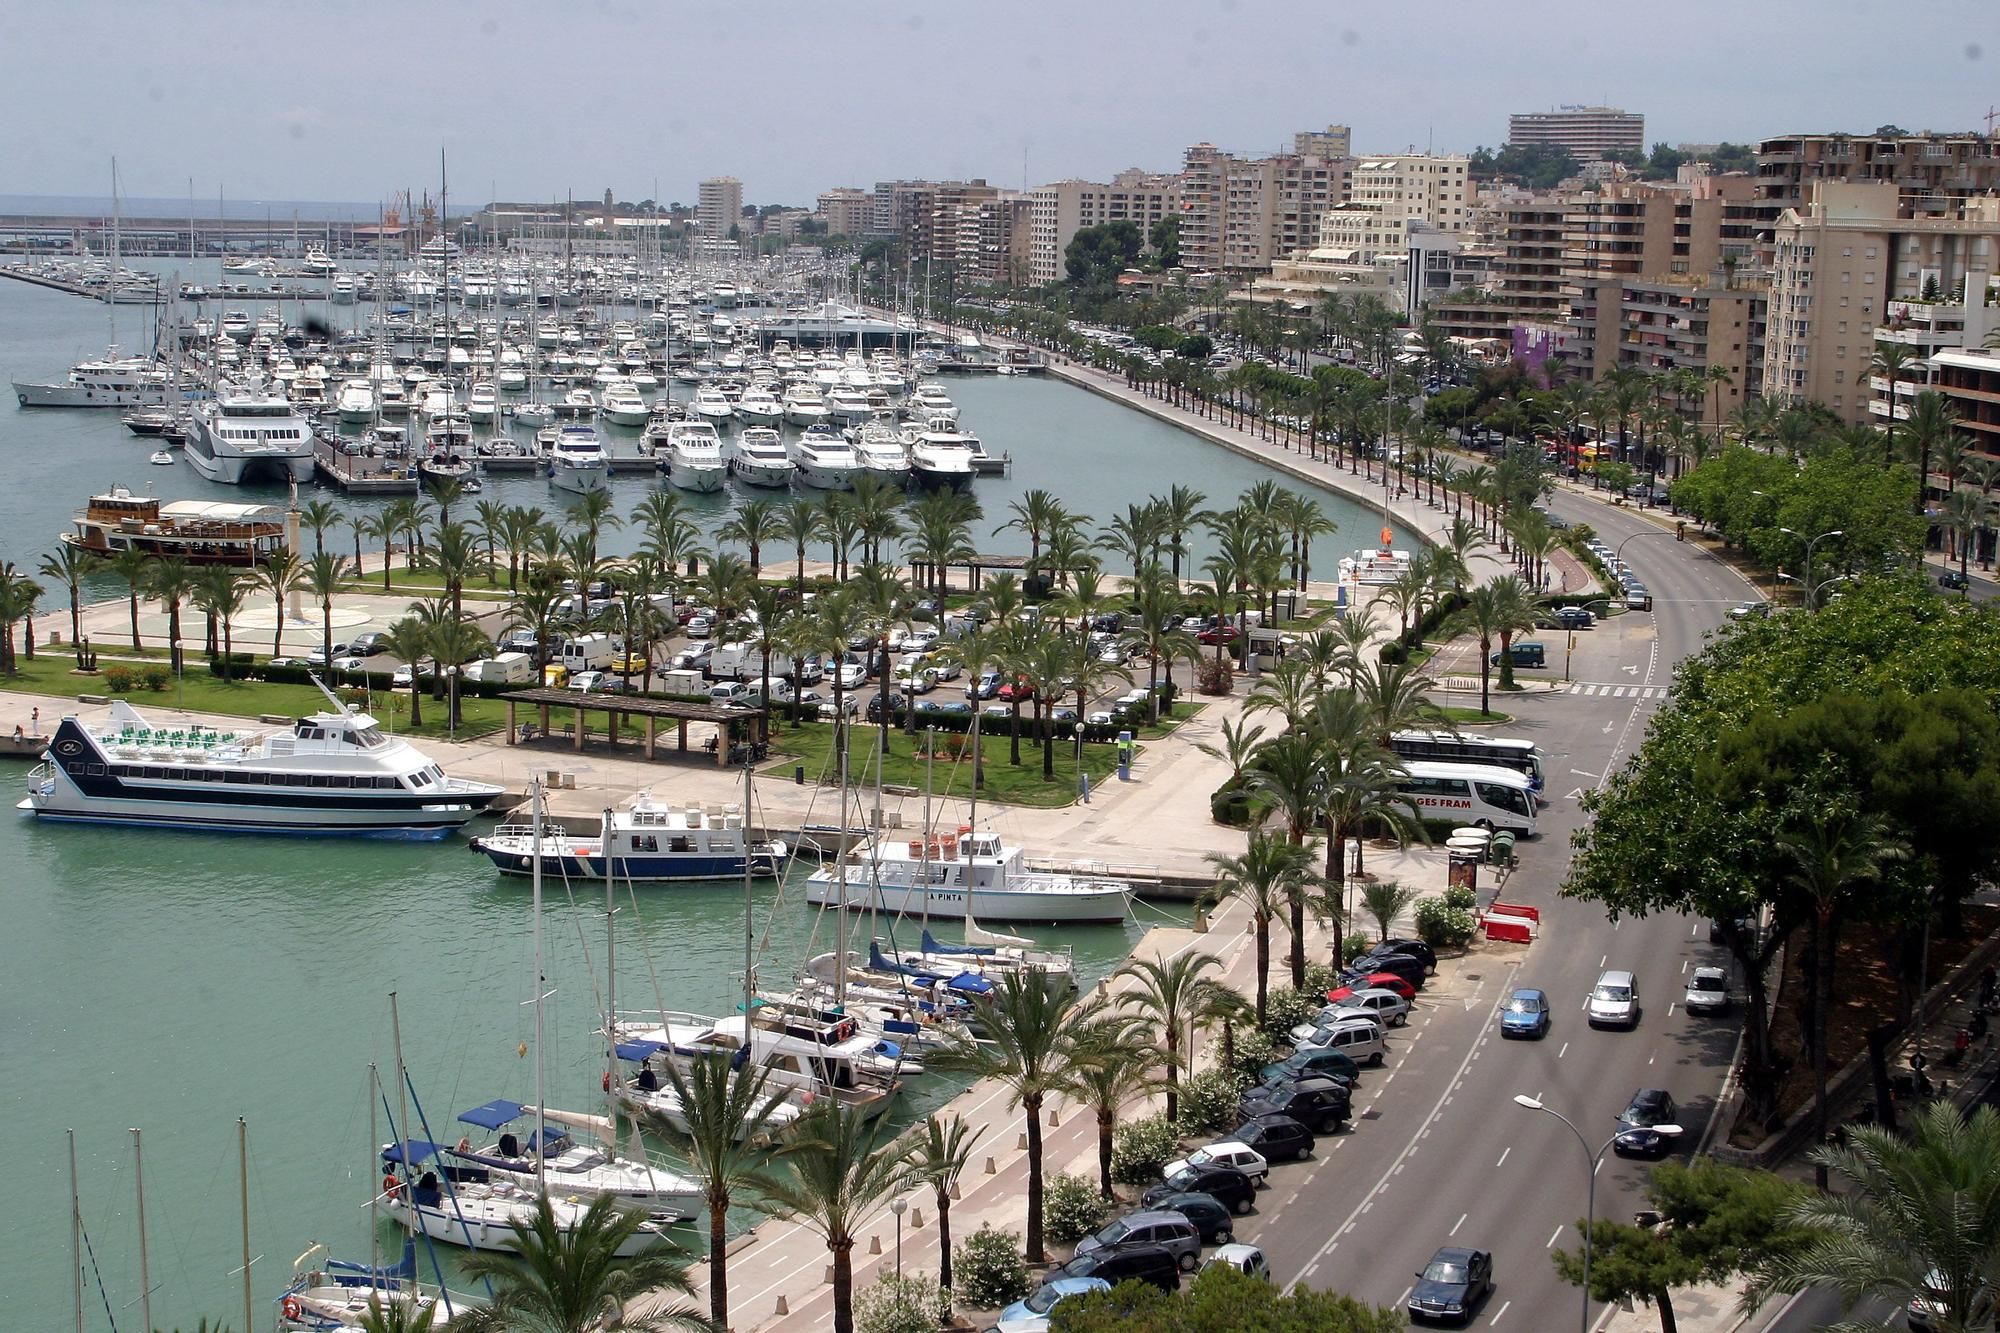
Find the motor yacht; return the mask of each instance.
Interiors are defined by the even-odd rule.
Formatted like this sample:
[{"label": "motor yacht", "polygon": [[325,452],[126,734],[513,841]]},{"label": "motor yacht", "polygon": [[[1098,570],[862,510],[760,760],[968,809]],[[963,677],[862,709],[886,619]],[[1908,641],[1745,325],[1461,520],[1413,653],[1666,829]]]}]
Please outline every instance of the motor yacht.
[{"label": "motor yacht", "polygon": [[572,423],[563,426],[556,434],[548,459],[550,483],[557,488],[579,494],[605,490],[608,484],[609,457],[596,430],[588,424]]},{"label": "motor yacht", "polygon": [[497,419],[499,412],[498,392],[494,383],[483,381],[473,385],[466,406],[466,413],[470,420],[477,423],[490,423]]},{"label": "motor yacht", "polygon": [[614,424],[632,427],[643,427],[649,419],[650,408],[636,386],[629,380],[621,377],[604,386],[602,390],[602,411],[605,418]]},{"label": "motor yacht", "polygon": [[913,476],[922,485],[961,488],[969,483],[974,473],[975,439],[959,431],[954,418],[942,415],[933,415],[917,435],[909,450]]},{"label": "motor yacht", "polygon": [[691,407],[693,414],[719,431],[723,430],[736,413],[724,391],[719,386],[707,385],[696,391]]},{"label": "motor yacht", "polygon": [[711,492],[721,489],[727,470],[722,455],[720,438],[713,425],[705,421],[686,421],[671,424],[668,431],[666,470],[672,485],[695,492]]},{"label": "motor yacht", "polygon": [[767,426],[750,426],[740,432],[725,445],[725,453],[730,470],[737,479],[747,485],[780,488],[788,487],[797,471],[776,428]]},{"label": "motor yacht", "polygon": [[1022,847],[1007,845],[997,833],[983,831],[907,839],[882,837],[853,851],[846,862],[822,866],[807,879],[806,900],[809,904],[932,919],[973,919],[980,922],[1117,923],[1127,917],[1132,889],[1125,881],[1028,871]]},{"label": "motor yacht", "polygon": [[746,425],[775,428],[785,420],[785,407],[770,387],[763,385],[753,385],[745,390],[735,407],[736,414]]},{"label": "motor yacht", "polygon": [[785,394],[783,403],[786,420],[802,429],[824,424],[828,421],[830,411],[820,390],[811,384],[793,384]]},{"label": "motor yacht", "polygon": [[927,421],[932,418],[942,416],[956,422],[960,411],[942,387],[934,381],[920,382],[911,392],[905,410],[912,419]]},{"label": "motor yacht", "polygon": [[878,418],[867,422],[850,434],[859,469],[899,486],[906,484],[911,476],[910,444],[914,438],[912,434]]},{"label": "motor yacht", "polygon": [[829,427],[821,426],[809,430],[787,445],[787,454],[796,467],[801,480],[817,489],[850,490],[860,465],[852,445]]},{"label": "motor yacht", "polygon": [[337,397],[336,406],[340,421],[351,424],[363,424],[373,419],[376,407],[376,396],[374,386],[370,380],[357,378],[344,381]]},{"label": "motor yacht", "polygon": [[827,392],[825,399],[832,421],[836,424],[846,426],[857,425],[869,419],[873,412],[866,391],[843,384],[835,386]]},{"label": "motor yacht", "polygon": [[187,459],[206,480],[233,485],[249,481],[309,481],[313,470],[313,437],[311,425],[283,395],[255,380],[222,387],[212,399],[194,404],[186,442]]}]

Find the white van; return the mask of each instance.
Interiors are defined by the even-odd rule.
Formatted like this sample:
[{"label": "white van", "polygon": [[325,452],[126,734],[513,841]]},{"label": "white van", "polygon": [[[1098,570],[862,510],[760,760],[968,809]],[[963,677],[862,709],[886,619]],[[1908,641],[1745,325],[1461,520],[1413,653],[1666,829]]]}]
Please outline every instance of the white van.
[{"label": "white van", "polygon": [[531,654],[523,652],[502,652],[491,658],[473,662],[464,667],[464,679],[469,682],[483,684],[529,684],[534,678],[533,659]]},{"label": "white van", "polygon": [[1637,1027],[1640,1011],[1640,1001],[1634,973],[1622,970],[1606,970],[1599,978],[1591,993],[1588,1004],[1587,1019],[1590,1026],[1615,1026],[1629,1029]]},{"label": "white van", "polygon": [[567,639],[561,646],[554,659],[573,673],[582,670],[606,670],[611,667],[615,656],[622,651],[622,645],[609,634],[589,634]]}]

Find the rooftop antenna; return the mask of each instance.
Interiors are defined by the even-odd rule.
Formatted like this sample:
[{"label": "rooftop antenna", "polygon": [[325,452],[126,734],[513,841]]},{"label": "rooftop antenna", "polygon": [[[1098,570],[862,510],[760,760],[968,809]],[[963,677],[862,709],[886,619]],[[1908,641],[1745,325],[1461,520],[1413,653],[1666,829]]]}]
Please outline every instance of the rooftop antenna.
[{"label": "rooftop antenna", "polygon": [[2000,120],[2000,107],[1989,106],[1989,110],[1984,117],[1987,128],[1987,136],[1992,138],[1996,120]]}]

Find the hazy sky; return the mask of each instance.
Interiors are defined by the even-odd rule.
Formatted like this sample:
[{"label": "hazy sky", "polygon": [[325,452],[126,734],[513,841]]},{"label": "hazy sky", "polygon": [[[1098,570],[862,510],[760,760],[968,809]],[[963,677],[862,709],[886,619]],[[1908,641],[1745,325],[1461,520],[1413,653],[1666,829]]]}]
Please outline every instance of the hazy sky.
[{"label": "hazy sky", "polygon": [[1009,187],[1075,176],[1101,179],[1125,165],[1176,170],[1186,145],[1203,139],[1238,153],[1280,150],[1296,129],[1351,123],[1358,151],[1462,150],[1503,141],[1508,112],[1603,101],[1645,113],[1648,141],[1746,140],[1792,130],[1977,129],[2000,92],[2000,5],[1993,0],[1540,0],[1411,0],[1368,4],[1213,0],[998,0],[865,3],[431,2],[12,0],[0,5],[0,191],[106,195],[113,154],[127,195],[206,198],[383,201],[404,187],[436,188],[440,147],[449,153],[452,202],[601,195],[692,201],[700,177],[733,173],[745,182],[745,201],[809,203],[820,189],[896,177],[983,178]]}]

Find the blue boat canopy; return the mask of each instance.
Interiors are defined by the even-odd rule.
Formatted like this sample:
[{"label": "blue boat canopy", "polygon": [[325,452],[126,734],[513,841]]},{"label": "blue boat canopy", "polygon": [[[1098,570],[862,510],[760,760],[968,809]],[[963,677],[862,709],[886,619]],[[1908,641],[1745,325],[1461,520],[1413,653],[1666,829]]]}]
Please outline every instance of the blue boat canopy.
[{"label": "blue boat canopy", "polygon": [[967,994],[982,995],[992,992],[994,988],[990,981],[974,973],[967,972],[951,978],[947,985],[949,989]]},{"label": "blue boat canopy", "polygon": [[460,1114],[459,1121],[491,1130],[496,1130],[527,1113],[527,1107],[518,1102],[505,1099],[497,1099],[493,1101]]},{"label": "blue boat canopy", "polygon": [[950,944],[938,941],[927,928],[922,931],[921,944],[924,952],[938,955],[991,956],[996,954],[996,949],[990,946],[980,946],[968,944]]},{"label": "blue boat canopy", "polygon": [[427,1141],[413,1140],[400,1143],[392,1143],[382,1149],[381,1158],[384,1163],[405,1165],[416,1167],[436,1157],[442,1151],[439,1145]]},{"label": "blue boat canopy", "polygon": [[664,1043],[647,1040],[637,1040],[617,1043],[615,1050],[619,1059],[632,1062],[641,1062],[667,1048]]}]

